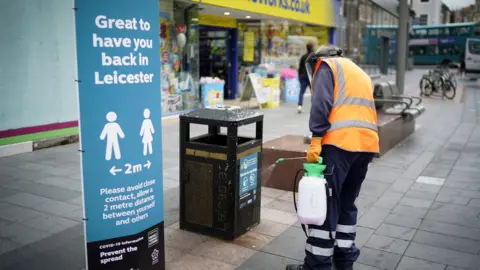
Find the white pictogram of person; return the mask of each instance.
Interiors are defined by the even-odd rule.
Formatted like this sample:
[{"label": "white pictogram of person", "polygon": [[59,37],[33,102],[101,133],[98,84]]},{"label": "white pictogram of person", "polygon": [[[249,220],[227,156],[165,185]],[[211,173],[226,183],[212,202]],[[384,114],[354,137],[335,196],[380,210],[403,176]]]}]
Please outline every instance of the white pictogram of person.
[{"label": "white pictogram of person", "polygon": [[109,112],[106,116],[108,123],[106,123],[100,136],[101,141],[107,139],[106,146],[106,151],[105,160],[111,160],[112,156],[112,150],[116,159],[119,160],[121,157],[119,142],[119,136],[122,140],[125,136],[119,124],[115,122],[117,119],[117,114],[114,112]]},{"label": "white pictogram of person", "polygon": [[143,155],[146,156],[153,153],[152,140],[153,142],[153,135],[155,132],[153,125],[153,124],[150,118],[150,114],[151,114],[149,109],[145,109],[143,114],[145,119],[143,120],[140,132],[140,136],[142,137],[143,149]]}]

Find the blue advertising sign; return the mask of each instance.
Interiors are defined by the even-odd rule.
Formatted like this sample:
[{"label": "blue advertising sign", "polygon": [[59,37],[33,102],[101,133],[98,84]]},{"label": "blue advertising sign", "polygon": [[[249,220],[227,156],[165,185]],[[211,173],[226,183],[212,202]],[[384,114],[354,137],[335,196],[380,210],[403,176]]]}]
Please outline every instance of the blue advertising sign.
[{"label": "blue advertising sign", "polygon": [[75,0],[75,14],[77,49],[80,132],[82,155],[82,176],[86,225],[87,261],[87,269],[164,269],[164,230],[162,160],[162,146],[159,39],[159,0],[144,0],[141,4],[128,0]]},{"label": "blue advertising sign", "polygon": [[247,205],[252,203],[256,198],[256,190],[258,183],[258,152],[253,154],[249,155],[240,159],[240,174],[239,189],[240,209]]},{"label": "blue advertising sign", "polygon": [[297,78],[290,79],[286,79],[285,82],[285,101],[288,102],[297,102],[299,97],[300,89],[300,83],[297,76]]}]

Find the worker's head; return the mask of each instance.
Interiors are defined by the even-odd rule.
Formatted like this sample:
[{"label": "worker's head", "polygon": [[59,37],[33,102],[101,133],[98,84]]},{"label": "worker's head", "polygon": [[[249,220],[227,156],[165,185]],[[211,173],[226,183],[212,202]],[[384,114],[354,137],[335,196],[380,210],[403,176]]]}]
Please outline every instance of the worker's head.
[{"label": "worker's head", "polygon": [[338,47],[334,45],[323,45],[319,47],[315,54],[317,57],[326,58],[331,57],[342,56],[343,50]]},{"label": "worker's head", "polygon": [[312,53],[314,48],[313,44],[311,43],[309,43],[306,45],[307,53]]}]

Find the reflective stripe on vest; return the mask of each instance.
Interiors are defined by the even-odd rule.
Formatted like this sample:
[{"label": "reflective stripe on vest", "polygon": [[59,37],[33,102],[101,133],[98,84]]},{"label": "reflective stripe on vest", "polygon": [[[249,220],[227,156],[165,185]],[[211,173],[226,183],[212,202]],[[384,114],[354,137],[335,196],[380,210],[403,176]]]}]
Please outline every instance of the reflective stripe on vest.
[{"label": "reflective stripe on vest", "polygon": [[[356,97],[346,97],[346,89],[345,78],[343,68],[341,64],[334,58],[330,58],[326,60],[335,65],[336,73],[336,81],[335,81],[337,89],[337,98],[334,102],[333,106],[337,107],[345,105],[352,105],[365,106],[370,108],[376,110],[375,106],[374,101],[368,99]],[[336,121],[332,123],[330,129],[327,131],[331,131],[344,128],[364,128],[373,130],[378,132],[378,128],[377,125],[366,121],[358,120],[346,120],[342,121]],[[317,68],[318,68],[321,62],[320,61]]]}]

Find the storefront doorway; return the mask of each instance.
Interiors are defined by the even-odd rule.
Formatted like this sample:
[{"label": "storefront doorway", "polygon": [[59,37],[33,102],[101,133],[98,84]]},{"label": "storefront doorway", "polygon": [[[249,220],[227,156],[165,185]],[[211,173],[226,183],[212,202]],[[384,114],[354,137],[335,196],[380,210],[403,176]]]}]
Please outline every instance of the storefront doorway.
[{"label": "storefront doorway", "polygon": [[234,99],[237,92],[237,80],[238,76],[237,71],[238,62],[237,47],[237,29],[211,26],[201,25],[199,29],[199,40],[200,62],[200,77],[217,77],[225,81],[224,92],[224,99]]}]

